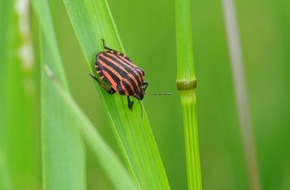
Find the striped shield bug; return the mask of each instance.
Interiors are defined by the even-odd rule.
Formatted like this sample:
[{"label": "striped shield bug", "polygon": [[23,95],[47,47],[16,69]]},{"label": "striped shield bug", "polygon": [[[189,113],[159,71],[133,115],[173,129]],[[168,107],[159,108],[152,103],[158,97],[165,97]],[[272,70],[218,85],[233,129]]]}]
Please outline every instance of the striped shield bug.
[{"label": "striped shield bug", "polygon": [[[143,99],[145,93],[145,91],[148,85],[148,82],[144,81],[145,72],[140,68],[134,64],[132,62],[126,55],[110,48],[106,46],[104,41],[102,38],[103,47],[107,51],[100,52],[96,55],[96,59],[95,64],[96,71],[100,78],[100,79],[90,74],[91,77],[97,81],[99,85],[103,87],[110,95],[114,94],[116,92],[121,95],[127,95],[128,109],[132,110],[133,105],[134,101],[130,100],[130,96],[135,97],[138,101]],[[160,93],[158,94],[150,94],[153,95],[172,95],[169,93]]]}]

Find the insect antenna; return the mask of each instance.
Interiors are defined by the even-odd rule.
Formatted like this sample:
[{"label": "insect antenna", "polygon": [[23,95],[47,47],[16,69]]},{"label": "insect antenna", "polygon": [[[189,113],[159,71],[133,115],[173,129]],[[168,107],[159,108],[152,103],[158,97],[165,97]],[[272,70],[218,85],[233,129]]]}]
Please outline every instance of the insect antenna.
[{"label": "insect antenna", "polygon": [[[173,93],[169,93],[163,92],[165,93],[149,93],[145,92],[145,94],[150,95],[173,95]],[[143,118],[143,106],[140,100],[138,98],[139,105],[140,103],[141,113],[141,118]]]},{"label": "insect antenna", "polygon": [[149,93],[145,92],[146,95],[173,95],[173,93],[165,93],[167,92],[161,93]]}]

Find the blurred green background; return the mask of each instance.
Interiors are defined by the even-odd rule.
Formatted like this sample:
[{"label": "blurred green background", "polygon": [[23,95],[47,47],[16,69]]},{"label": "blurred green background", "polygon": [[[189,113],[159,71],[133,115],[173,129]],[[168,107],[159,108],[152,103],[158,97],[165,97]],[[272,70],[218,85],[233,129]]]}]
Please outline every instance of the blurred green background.
[{"label": "blurred green background", "polygon": [[[242,49],[251,116],[253,123],[259,171],[262,189],[290,189],[290,91],[290,14],[289,10],[290,2],[285,0],[276,1],[264,0],[236,0],[236,7],[240,37]],[[194,0],[191,5],[192,15],[193,39],[195,70],[198,82],[197,95],[197,102],[203,188],[207,190],[219,190],[232,189],[241,190],[248,189],[246,170],[242,148],[238,116],[236,109],[232,77],[223,16],[221,1],[210,1]],[[175,86],[176,74],[176,53],[174,1],[161,0],[157,1],[151,0],[145,2],[129,0],[125,1],[119,1],[109,0],[109,4],[126,53],[136,64],[146,71],[146,79],[149,83],[147,92],[173,92],[174,96],[169,97],[155,96],[146,96],[143,101],[163,160],[172,189],[187,189],[182,119],[179,96]],[[120,155],[110,125],[104,105],[96,91],[92,80],[88,75],[89,71],[71,25],[62,1],[50,1],[51,12],[62,57],[65,64],[65,69],[72,95],[114,150]],[[87,155],[87,171],[88,189],[113,189],[101,168],[88,150]],[[33,74],[36,92],[30,103],[38,113],[40,109],[39,92],[39,58],[36,58]],[[33,150],[36,172],[34,179],[37,187],[41,188],[40,173],[40,146],[36,143]],[[32,10],[31,19],[36,56],[38,51],[38,24]],[[39,142],[39,114],[32,115],[33,137],[33,142]],[[22,143],[15,139],[14,143]]]}]

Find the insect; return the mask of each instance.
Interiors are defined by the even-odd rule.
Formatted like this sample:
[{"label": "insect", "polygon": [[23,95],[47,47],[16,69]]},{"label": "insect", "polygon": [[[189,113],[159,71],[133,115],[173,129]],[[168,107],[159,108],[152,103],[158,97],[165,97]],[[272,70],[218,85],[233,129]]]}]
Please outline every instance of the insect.
[{"label": "insect", "polygon": [[[94,79],[111,95],[116,92],[121,95],[127,95],[128,107],[131,111],[134,103],[130,98],[130,95],[134,97],[139,101],[143,99],[146,89],[148,85],[148,82],[144,81],[145,72],[140,68],[134,64],[132,62],[126,55],[110,48],[106,46],[104,40],[102,39],[103,44],[103,48],[108,51],[99,52],[96,56],[95,66],[97,73],[100,77],[100,79],[90,74],[90,76]],[[161,93],[159,94],[150,94],[153,95],[172,95],[169,93]]]}]

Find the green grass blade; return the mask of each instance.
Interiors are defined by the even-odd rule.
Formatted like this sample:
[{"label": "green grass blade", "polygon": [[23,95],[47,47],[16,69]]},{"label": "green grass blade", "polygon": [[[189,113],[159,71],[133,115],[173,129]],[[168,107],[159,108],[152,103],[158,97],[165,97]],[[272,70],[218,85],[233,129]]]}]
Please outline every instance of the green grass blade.
[{"label": "green grass blade", "polygon": [[[169,186],[164,168],[147,118],[146,113],[141,118],[141,108],[136,100],[132,111],[128,110],[126,97],[117,95],[111,96],[106,92],[98,87],[108,111],[111,120],[113,124],[113,130],[116,134],[117,140],[128,168],[141,188],[148,189],[169,189]],[[64,2],[73,26],[91,72],[96,74],[94,68],[95,57],[97,53],[103,50],[101,38],[105,39],[106,45],[114,49],[124,52],[117,33],[115,24],[114,23],[106,1],[102,0],[97,1],[93,0],[77,1],[79,0],[64,0]]]},{"label": "green grass blade", "polygon": [[190,0],[175,0],[176,12],[176,27],[177,49],[177,87],[179,91],[181,98],[182,109],[183,113],[184,127],[185,140],[186,154],[188,182],[188,189],[193,190],[198,190],[202,189],[202,182],[200,164],[198,136],[197,114],[196,111],[196,80],[194,72],[193,56],[192,37],[191,23]]},{"label": "green grass blade", "polygon": [[[43,172],[44,189],[77,190],[85,189],[85,163],[84,148],[79,131],[73,127],[74,123],[72,122],[73,116],[66,113],[68,109],[61,100],[51,84],[50,84],[48,79],[42,76],[42,135],[43,161]],[[42,61],[42,65],[45,63],[49,64],[56,70],[58,69],[54,67],[55,63],[60,64],[54,56],[50,45],[49,45],[48,41],[50,41],[47,36],[43,35],[41,39],[42,45],[42,56],[41,54]]]},{"label": "green grass blade", "polygon": [[38,178],[36,168],[38,165],[34,154],[36,150],[35,141],[35,129],[33,125],[35,110],[32,102],[35,98],[34,92],[30,87],[34,88],[34,80],[32,76],[33,65],[26,66],[27,57],[22,56],[24,51],[19,50],[26,50],[31,47],[24,46],[24,42],[31,42],[26,38],[30,30],[26,30],[23,34],[23,27],[29,27],[26,23],[22,23],[23,19],[23,14],[28,14],[28,9],[23,9],[19,10],[18,5],[16,1],[0,1],[0,61],[1,65],[0,78],[0,144],[0,189],[35,189]]},{"label": "green grass blade", "polygon": [[[54,190],[80,190],[85,189],[85,183],[86,179],[85,174],[85,165],[84,146],[78,128],[76,128],[73,122],[74,116],[68,113],[69,109],[61,100],[55,88],[51,83],[50,79],[45,76],[42,69],[41,77],[42,75],[41,84],[42,88],[41,97],[42,111],[41,115],[42,121],[42,138],[43,160],[43,188],[47,190],[53,189]],[[61,84],[67,89],[67,83],[63,71],[62,64],[59,53],[52,23],[48,7],[47,1],[43,0],[33,0],[33,5],[41,27],[41,39],[40,37],[41,60],[42,66],[45,64],[49,65],[59,79]]]},{"label": "green grass blade", "polygon": [[45,67],[46,73],[51,80],[50,82],[56,89],[56,91],[64,104],[68,109],[68,114],[72,116],[72,123],[74,123],[75,127],[80,129],[83,133],[84,138],[87,142],[90,147],[93,151],[96,157],[100,162],[101,166],[103,167],[105,171],[108,175],[111,181],[115,186],[115,188],[121,190],[125,189],[128,190],[133,189],[137,189],[133,181],[130,177],[126,169],[114,154],[107,144],[105,142],[100,135],[95,129],[93,125],[80,109],[76,103],[72,98],[69,93],[62,88],[51,71],[50,71],[48,67]]},{"label": "green grass blade", "polygon": [[62,62],[54,32],[54,30],[49,10],[48,2],[45,0],[32,0],[32,4],[35,12],[37,16],[39,22],[41,26],[41,30],[45,36],[43,37],[47,39],[47,45],[50,50],[50,55],[54,60],[55,61],[48,64],[51,65],[54,72],[61,82],[64,87],[68,88],[67,82],[65,77],[63,65],[61,64]]},{"label": "green grass blade", "polygon": [[2,92],[0,96],[0,108],[1,106],[0,113],[0,189],[6,190],[12,188],[11,174],[10,171],[8,160],[9,157],[8,154],[8,129],[9,128],[8,123],[9,122],[8,117],[9,113],[7,111],[8,107],[7,96],[10,96],[7,92],[8,85],[7,81],[9,78],[8,71],[8,67],[10,64],[16,62],[9,59],[9,56],[11,53],[16,51],[16,47],[13,44],[16,39],[12,38],[16,36],[12,35],[9,38],[9,34],[13,28],[13,24],[16,25],[15,21],[10,23],[9,21],[13,15],[12,10],[12,5],[11,1],[1,1],[0,4],[0,42],[1,40],[0,47],[0,61],[1,65],[0,74],[0,91]]},{"label": "green grass blade", "polygon": [[[43,159],[43,177],[44,189],[48,190],[52,189],[55,190],[80,190],[85,189],[85,163],[84,146],[78,129],[73,122],[74,116],[68,113],[69,109],[60,98],[55,88],[51,83],[49,78],[42,72],[42,116],[42,137]],[[51,56],[51,51],[45,37],[41,37],[41,58],[42,65],[45,63],[51,63],[55,61],[55,58]]]},{"label": "green grass blade", "polygon": [[[98,157],[109,176],[111,180],[115,185],[117,189],[136,189],[132,181],[122,166],[101,140],[97,133],[93,131],[93,127],[71,99],[67,92],[61,91],[59,85],[55,88],[56,85],[52,83],[50,78],[44,73],[42,73],[42,83],[43,87],[42,98],[42,114],[44,162],[44,189],[85,189],[84,154],[83,146],[78,127],[82,126],[83,131],[86,138]],[[57,71],[59,76],[63,74],[60,57],[54,36],[52,25],[46,24],[45,26],[41,25],[43,30],[50,31],[43,34],[41,40],[41,52],[42,64],[46,63]],[[37,10],[39,18],[46,16],[40,23],[48,22],[51,23],[48,10],[42,10],[47,6],[40,7],[47,4],[45,2],[33,4]],[[66,84],[65,77],[62,75],[62,81],[57,81]]]}]

